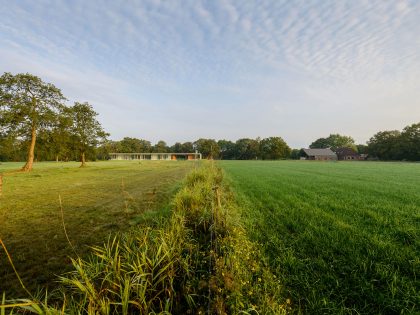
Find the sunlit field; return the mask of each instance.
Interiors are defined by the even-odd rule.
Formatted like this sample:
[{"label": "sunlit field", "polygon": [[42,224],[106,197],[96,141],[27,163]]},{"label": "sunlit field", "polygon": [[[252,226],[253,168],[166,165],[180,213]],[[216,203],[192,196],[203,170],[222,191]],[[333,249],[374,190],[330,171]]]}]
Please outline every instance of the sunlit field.
[{"label": "sunlit field", "polygon": [[420,163],[330,162],[292,161],[265,162],[253,161],[224,161],[220,163],[233,183],[233,188],[243,209],[244,219],[250,238],[259,242],[273,272],[280,277],[285,287],[284,294],[291,299],[294,312],[309,314],[419,314],[420,308]]},{"label": "sunlit field", "polygon": [[[153,225],[170,214],[169,202],[186,173],[196,166],[196,162],[180,161],[163,162],[159,161],[107,161],[89,163],[87,168],[79,168],[80,163],[57,163],[53,162],[35,163],[32,173],[21,173],[12,171],[21,168],[23,163],[0,163],[0,173],[4,173],[2,192],[0,199],[0,236],[8,248],[17,270],[27,287],[33,292],[39,287],[54,287],[57,274],[61,274],[71,268],[69,256],[74,257],[78,255],[83,257],[90,251],[89,246],[106,242],[110,234],[128,231],[131,227],[144,224]],[[1,249],[0,260],[0,292],[6,292],[10,296],[19,297],[22,293],[20,286]],[[70,241],[74,247],[74,251],[66,238],[63,221]],[[60,207],[59,195],[62,201]]]}]

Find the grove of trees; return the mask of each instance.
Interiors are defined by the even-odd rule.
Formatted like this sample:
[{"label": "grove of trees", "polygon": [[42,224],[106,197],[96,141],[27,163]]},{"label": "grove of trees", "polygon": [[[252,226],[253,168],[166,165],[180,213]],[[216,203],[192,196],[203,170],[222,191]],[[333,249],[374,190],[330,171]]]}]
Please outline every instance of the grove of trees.
[{"label": "grove of trees", "polygon": [[336,148],[343,147],[347,147],[355,149],[357,149],[356,146],[355,141],[352,137],[340,135],[338,134],[331,134],[326,138],[320,138],[311,143],[309,147],[312,149],[319,148],[330,148],[334,151]]},{"label": "grove of trees", "polygon": [[79,158],[84,167],[86,153],[95,151],[96,147],[107,135],[103,130],[96,118],[97,114],[88,103],[76,103],[71,108],[64,103],[66,99],[58,88],[52,84],[43,82],[40,78],[27,73],[14,75],[6,72],[0,78],[0,160],[27,161],[21,171],[31,171],[35,160],[56,160],[60,158],[66,160]]},{"label": "grove of trees", "polygon": [[397,130],[387,131],[381,131],[375,134],[367,143],[367,145],[368,154],[381,160],[399,160],[420,161],[420,123],[416,123],[405,127],[401,132]]}]

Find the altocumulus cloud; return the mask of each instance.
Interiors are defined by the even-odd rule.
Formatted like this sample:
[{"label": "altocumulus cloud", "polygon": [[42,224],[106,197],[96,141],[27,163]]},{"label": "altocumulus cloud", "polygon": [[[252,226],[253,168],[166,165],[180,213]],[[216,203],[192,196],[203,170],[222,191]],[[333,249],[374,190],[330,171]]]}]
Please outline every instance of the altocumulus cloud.
[{"label": "altocumulus cloud", "polygon": [[153,140],[164,139],[169,142],[193,140],[199,137],[229,138],[281,135],[293,146],[306,146],[315,138],[333,132],[347,133],[362,142],[378,130],[401,128],[407,124],[420,120],[420,36],[420,2],[416,1],[179,1],[70,1],[2,1],[0,5],[4,10],[0,22],[0,66],[3,71],[31,72],[55,83],[72,100],[90,101],[101,114],[101,121],[114,138],[125,136],[143,137]]}]

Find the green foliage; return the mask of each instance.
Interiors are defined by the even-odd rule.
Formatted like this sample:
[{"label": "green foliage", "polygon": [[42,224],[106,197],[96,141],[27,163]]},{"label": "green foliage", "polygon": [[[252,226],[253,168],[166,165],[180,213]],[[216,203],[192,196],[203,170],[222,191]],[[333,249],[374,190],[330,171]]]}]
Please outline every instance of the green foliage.
[{"label": "green foliage", "polygon": [[169,148],[170,152],[178,153],[182,153],[183,151],[182,152],[183,147],[182,149],[182,144],[180,142],[176,142],[173,146]]},{"label": "green foliage", "polygon": [[226,140],[220,140],[217,142],[220,149],[220,159],[227,160],[232,160],[236,158],[236,145],[232,141]]},{"label": "green foliage", "polygon": [[165,141],[161,140],[157,142],[153,148],[153,152],[158,153],[164,153],[168,152],[168,148],[169,149]]},{"label": "green foliage", "polygon": [[368,146],[363,144],[358,144],[357,146],[356,144],[357,152],[357,153],[362,154],[368,154]]},{"label": "green foliage", "polygon": [[255,139],[243,138],[245,139],[240,139],[236,141],[235,146],[235,159],[242,160],[252,160],[257,159],[260,155],[260,140],[259,138],[254,140]]},{"label": "green foliage", "polygon": [[31,170],[34,157],[34,150],[36,142],[37,134],[40,130],[48,130],[55,122],[59,113],[64,107],[63,102],[65,99],[60,90],[50,83],[43,82],[40,78],[30,74],[21,74],[13,75],[10,73],[4,73],[0,78],[0,133],[2,136],[7,135],[13,139],[20,138],[31,140],[27,150],[27,163],[24,168],[26,170]]},{"label": "green foliage", "polygon": [[150,141],[145,140],[141,139],[125,137],[121,141],[115,142],[112,144],[115,146],[111,149],[111,152],[137,153],[138,152],[151,152],[152,148]]},{"label": "green foliage", "polygon": [[214,139],[205,139],[201,138],[194,142],[194,146],[197,151],[198,149],[198,152],[202,153],[203,158],[212,159],[216,159],[218,158],[220,153],[220,149],[217,143]]},{"label": "green foliage", "polygon": [[330,148],[334,151],[336,149],[340,147],[347,147],[356,150],[356,147],[355,142],[353,138],[349,136],[344,136],[337,134],[330,134],[329,137],[325,138],[320,138],[313,142],[309,147],[312,148]]},{"label": "green foliage", "polygon": [[106,135],[95,118],[96,114],[88,103],[77,103],[71,108],[66,107],[63,103],[65,99],[60,90],[50,83],[46,83],[36,76],[29,74],[16,74],[4,73],[0,78],[0,160],[19,161],[26,159],[27,163],[22,170],[31,170],[34,158],[38,160],[67,160],[74,159],[76,155],[88,155],[92,158],[96,157],[94,153],[98,140]]},{"label": "green foliage", "polygon": [[17,138],[12,134],[0,135],[0,161],[24,161],[26,158],[28,145],[27,141],[22,140]]},{"label": "green foliage", "polygon": [[40,161],[43,160],[60,160],[67,161],[75,157],[75,152],[74,136],[71,131],[73,123],[71,114],[71,110],[67,107],[63,107],[62,111],[57,116],[51,129],[43,131],[38,135],[38,147],[36,151],[36,159]]},{"label": "green foliage", "polygon": [[261,158],[265,160],[271,160],[284,159],[289,158],[291,151],[291,149],[281,137],[270,137],[262,140],[261,139],[260,146]]},{"label": "green foliage", "polygon": [[420,123],[416,123],[418,124],[413,124],[404,128],[401,134],[401,138],[403,149],[405,159],[413,161],[420,161]]},{"label": "green foliage", "polygon": [[10,73],[4,73],[0,78],[0,108],[1,126],[7,131],[11,131],[16,132],[19,136],[30,135],[32,127],[39,128],[45,128],[51,125],[55,120],[57,113],[63,106],[64,97],[59,89],[52,84],[43,82],[40,78],[30,74],[19,74],[13,75]]},{"label": "green foliage", "polygon": [[418,179],[420,172],[420,165],[412,163],[380,163],[370,162],[336,163],[309,163],[298,161],[266,162],[227,162],[219,162],[232,180],[234,188],[242,205],[245,226],[251,239],[258,242],[273,271],[285,287],[285,294],[292,300],[292,313],[318,314],[419,314],[420,296],[420,260],[420,216],[420,183]]},{"label": "green foliage", "polygon": [[290,158],[294,160],[299,160],[302,155],[301,149],[292,149],[290,154]]},{"label": "green foliage", "polygon": [[96,113],[91,105],[86,102],[84,103],[75,102],[73,106],[69,110],[71,116],[72,122],[71,128],[73,140],[77,149],[79,150],[81,156],[82,166],[85,162],[85,155],[88,150],[97,146],[100,142],[105,140],[108,135],[102,128],[96,117],[99,113]]},{"label": "green foliage", "polygon": [[140,229],[109,240],[107,244],[93,248],[93,254],[89,260],[73,259],[74,271],[61,277],[61,281],[69,291],[73,304],[79,312],[93,314],[130,314],[137,313],[144,314],[168,312],[174,308],[174,302],[178,299],[183,299],[176,290],[184,275],[189,273],[189,256],[183,254],[186,231],[183,220],[179,217],[174,216],[166,230],[152,230],[148,228]]},{"label": "green foliage", "polygon": [[192,142],[184,142],[186,143],[182,143],[181,147],[181,151],[183,151],[179,153],[191,153],[195,152],[194,147]]},{"label": "green foliage", "polygon": [[394,131],[385,131],[376,133],[368,142],[368,150],[370,155],[377,157],[384,160],[399,160],[402,158],[401,141],[400,143],[401,133],[395,129]]}]

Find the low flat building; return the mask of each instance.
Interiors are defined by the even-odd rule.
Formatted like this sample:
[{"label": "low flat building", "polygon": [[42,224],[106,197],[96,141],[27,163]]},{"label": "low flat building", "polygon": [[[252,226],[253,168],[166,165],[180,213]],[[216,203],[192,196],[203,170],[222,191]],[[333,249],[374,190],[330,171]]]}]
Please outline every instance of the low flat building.
[{"label": "low flat building", "polygon": [[110,159],[113,160],[202,160],[202,153],[109,153]]},{"label": "low flat building", "polygon": [[309,160],[337,160],[337,155],[331,149],[327,148],[325,149],[302,149],[304,155],[304,159]]}]

